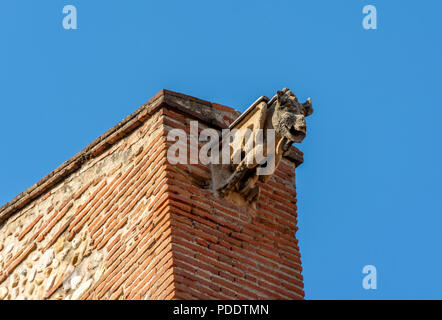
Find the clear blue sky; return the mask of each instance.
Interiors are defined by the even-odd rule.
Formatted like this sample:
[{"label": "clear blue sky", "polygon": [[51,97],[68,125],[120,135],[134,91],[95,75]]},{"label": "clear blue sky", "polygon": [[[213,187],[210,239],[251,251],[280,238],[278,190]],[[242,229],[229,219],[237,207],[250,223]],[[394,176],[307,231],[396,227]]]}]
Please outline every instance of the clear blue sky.
[{"label": "clear blue sky", "polygon": [[[242,111],[260,95],[270,96],[283,87],[290,87],[302,100],[312,96],[315,112],[308,120],[308,136],[300,147],[305,154],[305,162],[297,171],[299,214],[299,236],[304,270],[306,297],[311,299],[442,298],[442,210],[441,193],[442,169],[441,97],[442,81],[442,1],[411,1],[388,0],[292,1],[102,1],[94,0],[42,1],[2,0],[0,4],[0,101],[1,113],[0,202],[5,203],[60,165],[163,88],[181,92],[234,107]],[[366,291],[361,286],[363,265],[376,265],[378,274],[378,290]],[[378,15],[378,30],[362,29],[362,6],[375,4]],[[62,9],[65,4],[74,4],[78,11],[78,30],[64,30]]]}]

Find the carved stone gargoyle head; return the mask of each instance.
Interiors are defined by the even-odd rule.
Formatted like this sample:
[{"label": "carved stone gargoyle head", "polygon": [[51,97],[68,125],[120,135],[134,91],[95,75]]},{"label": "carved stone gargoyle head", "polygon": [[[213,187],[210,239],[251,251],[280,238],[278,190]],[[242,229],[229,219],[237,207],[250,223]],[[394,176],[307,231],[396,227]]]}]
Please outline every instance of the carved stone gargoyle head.
[{"label": "carved stone gargoyle head", "polygon": [[310,98],[305,102],[300,104],[295,94],[285,87],[282,91],[277,91],[276,100],[274,103],[274,108],[271,121],[276,134],[286,138],[282,147],[284,152],[287,151],[293,142],[300,143],[302,142],[306,135],[306,123],[305,118],[313,113],[313,110]]},{"label": "carved stone gargoyle head", "polygon": [[[313,110],[310,98],[305,103],[300,103],[295,94],[285,87],[271,99],[262,96],[238,118],[232,124],[229,129],[246,130],[263,130],[263,140],[255,142],[249,150],[240,134],[240,139],[232,142],[227,134],[221,141],[221,145],[228,144],[232,148],[231,159],[236,155],[240,154],[244,156],[239,163],[212,165],[211,169],[213,189],[214,193],[223,198],[229,199],[239,204],[245,204],[254,207],[259,196],[259,183],[265,183],[273,174],[275,169],[283,156],[288,154],[293,143],[301,143],[306,135],[306,117],[312,114]],[[269,166],[269,163],[273,163],[272,170],[262,173],[262,169]],[[259,153],[265,157],[265,161],[253,158]],[[267,144],[272,140],[274,144]]]}]

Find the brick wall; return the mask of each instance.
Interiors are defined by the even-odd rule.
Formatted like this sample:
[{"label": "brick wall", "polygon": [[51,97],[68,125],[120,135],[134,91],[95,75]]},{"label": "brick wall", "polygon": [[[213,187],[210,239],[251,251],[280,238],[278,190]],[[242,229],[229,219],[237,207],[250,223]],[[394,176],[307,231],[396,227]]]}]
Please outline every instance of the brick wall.
[{"label": "brick wall", "polygon": [[[176,289],[176,298],[183,299],[299,299],[304,297],[302,271],[298,244],[295,235],[297,228],[295,177],[295,163],[283,159],[274,175],[266,185],[261,185],[261,193],[256,210],[234,204],[228,201],[214,197],[210,189],[201,185],[201,181],[210,181],[210,168],[199,164],[175,165],[166,164],[167,176],[171,178],[168,182],[168,198],[171,216],[175,283]],[[187,131],[188,137],[191,118],[178,113],[167,110],[165,114],[165,127],[166,131],[179,127]],[[200,130],[207,127],[200,124]]]},{"label": "brick wall", "polygon": [[0,299],[244,299],[267,298],[298,299],[304,297],[299,250],[295,236],[296,224],[295,162],[285,158],[280,164],[275,175],[262,188],[257,210],[239,206],[213,196],[209,188],[210,169],[202,165],[172,165],[167,162],[167,132],[173,128],[182,128],[188,132],[190,120],[198,120],[202,129],[206,127],[223,128],[239,115],[230,108],[191,97],[163,90],[139,109],[41,181],[0,209]]}]

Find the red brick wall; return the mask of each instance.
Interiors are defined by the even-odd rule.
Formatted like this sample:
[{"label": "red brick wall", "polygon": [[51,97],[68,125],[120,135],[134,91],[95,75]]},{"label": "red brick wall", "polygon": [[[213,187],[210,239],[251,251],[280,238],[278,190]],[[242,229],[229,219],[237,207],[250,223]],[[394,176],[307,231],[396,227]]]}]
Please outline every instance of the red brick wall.
[{"label": "red brick wall", "polygon": [[[175,298],[182,299],[300,299],[304,297],[302,271],[298,242],[295,236],[297,229],[295,178],[295,164],[287,160],[283,160],[268,183],[262,186],[257,210],[239,206],[227,201],[214,197],[208,188],[201,188],[199,181],[210,181],[210,169],[202,165],[166,165],[168,181],[168,202],[170,206],[172,230],[172,245],[176,293]],[[186,130],[189,136],[189,123],[192,119],[166,109],[165,118],[166,131],[178,127]],[[199,128],[204,130],[204,124]]]},{"label": "red brick wall", "polygon": [[[118,207],[113,225],[118,225],[128,220],[132,221],[129,229],[107,246],[106,271],[101,279],[94,284],[83,299],[168,299],[174,295],[171,243],[171,227],[169,210],[165,202],[167,186],[166,167],[166,147],[162,127],[162,119],[159,118],[160,130],[150,144],[145,146],[140,155],[134,160],[134,164],[125,172],[124,176],[128,177],[127,186],[123,184],[119,188],[119,193],[129,200],[126,205]],[[112,236],[107,229],[94,244],[100,247],[103,240]],[[99,230],[104,221],[97,220],[89,226],[91,231]],[[128,215],[132,207],[143,199],[150,199],[134,210]],[[113,213],[109,213],[110,218]],[[131,187],[127,190],[123,189]]]}]

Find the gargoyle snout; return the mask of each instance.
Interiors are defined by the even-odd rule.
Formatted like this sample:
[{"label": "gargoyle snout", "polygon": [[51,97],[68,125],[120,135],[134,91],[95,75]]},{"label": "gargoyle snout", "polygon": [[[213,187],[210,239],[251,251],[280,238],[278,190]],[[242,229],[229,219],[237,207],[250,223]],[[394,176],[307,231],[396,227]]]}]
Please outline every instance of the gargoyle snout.
[{"label": "gargoyle snout", "polygon": [[296,131],[300,131],[306,133],[306,129],[307,129],[306,125],[306,121],[304,116],[302,115],[296,115],[296,120],[294,126],[294,127]]},{"label": "gargoyle snout", "polygon": [[300,143],[302,142],[306,135],[306,123],[305,119],[303,115],[296,115],[293,122],[292,123],[291,127],[288,128],[288,133],[287,131],[285,135],[290,141]]}]

